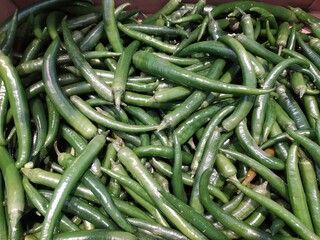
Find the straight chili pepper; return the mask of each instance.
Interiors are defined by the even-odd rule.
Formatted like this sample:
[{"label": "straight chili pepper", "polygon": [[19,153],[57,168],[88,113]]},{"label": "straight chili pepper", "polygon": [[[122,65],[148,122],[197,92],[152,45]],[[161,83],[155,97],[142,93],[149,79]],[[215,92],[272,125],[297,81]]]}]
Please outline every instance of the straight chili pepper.
[{"label": "straight chili pepper", "polygon": [[217,81],[211,80],[181,68],[165,61],[150,53],[142,51],[138,51],[133,57],[133,62],[137,67],[146,72],[156,75],[164,77],[173,82],[183,85],[197,88],[201,90],[210,91],[222,92],[226,93],[247,94],[257,95],[260,94],[266,94],[272,90],[263,90],[250,87],[243,86],[231,84],[218,83]]},{"label": "straight chili pepper", "polygon": [[46,215],[43,223],[43,227],[41,233],[41,239],[48,239],[52,238],[54,228],[59,215],[60,210],[62,209],[63,205],[69,194],[76,185],[77,182],[85,171],[88,166],[101,149],[105,143],[105,135],[98,135],[88,144],[87,149],[91,151],[83,151],[73,162],[67,170],[63,173],[61,180],[56,188],[54,192],[53,198],[48,207],[48,211]]}]

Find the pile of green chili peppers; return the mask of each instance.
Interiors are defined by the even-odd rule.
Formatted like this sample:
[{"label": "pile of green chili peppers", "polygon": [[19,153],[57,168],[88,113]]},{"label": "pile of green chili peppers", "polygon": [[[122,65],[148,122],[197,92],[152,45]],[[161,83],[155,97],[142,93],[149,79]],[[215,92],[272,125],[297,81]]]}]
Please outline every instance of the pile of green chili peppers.
[{"label": "pile of green chili peppers", "polygon": [[118,6],[114,0],[102,0],[100,5],[95,5],[89,0],[50,0],[36,3],[18,11],[0,27],[0,203],[0,239],[52,240],[75,239],[263,239],[320,239],[320,23],[320,19],[299,8],[276,6],[256,1],[236,1],[213,6],[202,0],[192,4],[176,0],[169,0],[161,9],[150,15],[133,8],[129,2]]}]

